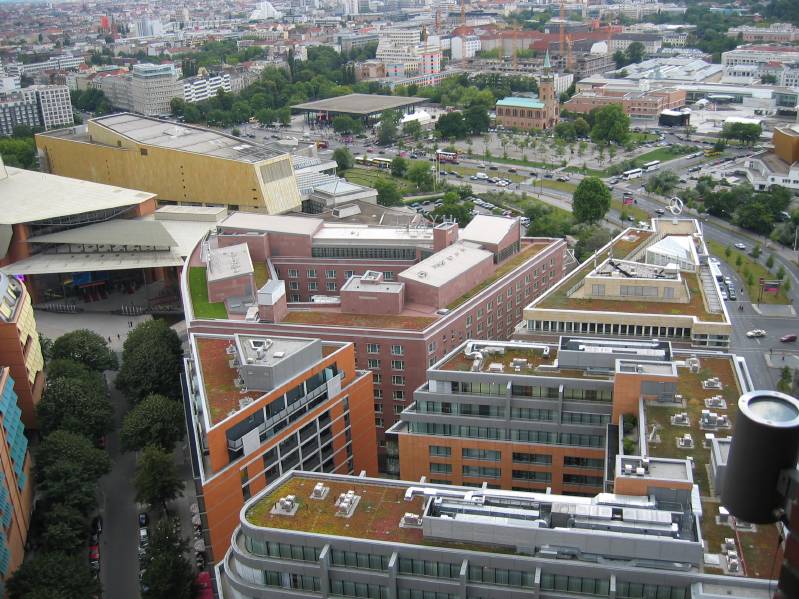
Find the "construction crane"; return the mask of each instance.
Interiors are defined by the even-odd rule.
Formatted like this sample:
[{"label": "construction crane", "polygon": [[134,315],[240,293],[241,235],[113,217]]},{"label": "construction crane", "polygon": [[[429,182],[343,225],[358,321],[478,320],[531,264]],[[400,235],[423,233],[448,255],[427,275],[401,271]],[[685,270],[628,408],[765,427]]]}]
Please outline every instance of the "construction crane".
[{"label": "construction crane", "polygon": [[566,69],[573,72],[574,63],[573,50],[573,39],[570,33],[567,37],[566,35],[567,52]]},{"label": "construction crane", "polygon": [[461,26],[465,26],[465,0],[461,0],[460,5],[460,22]]}]

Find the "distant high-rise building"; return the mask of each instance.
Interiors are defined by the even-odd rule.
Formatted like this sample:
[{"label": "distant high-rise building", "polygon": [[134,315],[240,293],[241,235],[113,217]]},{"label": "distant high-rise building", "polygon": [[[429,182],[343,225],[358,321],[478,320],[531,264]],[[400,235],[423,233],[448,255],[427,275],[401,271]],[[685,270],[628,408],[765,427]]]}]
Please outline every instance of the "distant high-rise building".
[{"label": "distant high-rise building", "polygon": [[186,103],[197,103],[215,96],[220,89],[227,93],[231,92],[231,79],[229,73],[206,73],[200,75],[183,79],[183,97]]},{"label": "distant high-rise building", "polygon": [[170,102],[174,98],[183,98],[183,84],[178,78],[177,72],[173,64],[155,64],[143,63],[134,65],[131,73],[117,76],[110,76],[95,80],[94,85],[105,93],[112,105],[120,109],[138,113],[148,116],[167,114],[171,112]]},{"label": "distant high-rise building", "polygon": [[37,107],[40,113],[42,125],[47,130],[73,124],[74,119],[69,90],[67,86],[63,85],[55,85],[51,86],[36,86],[28,89],[33,89],[36,97]]},{"label": "distant high-rise building", "polygon": [[160,20],[148,18],[144,18],[136,22],[136,29],[139,37],[150,37],[162,35],[164,31],[164,27]]},{"label": "distant high-rise building", "polygon": [[68,86],[54,85],[52,86],[33,86],[0,95],[0,135],[11,135],[15,126],[20,125],[50,129],[71,125],[74,121]]}]

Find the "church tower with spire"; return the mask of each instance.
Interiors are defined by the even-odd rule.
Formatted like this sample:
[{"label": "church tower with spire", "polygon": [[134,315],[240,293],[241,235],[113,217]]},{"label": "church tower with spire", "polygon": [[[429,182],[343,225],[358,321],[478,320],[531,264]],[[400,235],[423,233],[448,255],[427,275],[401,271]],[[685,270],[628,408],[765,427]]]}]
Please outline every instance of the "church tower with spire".
[{"label": "church tower with spire", "polygon": [[555,90],[555,84],[550,57],[548,48],[545,55],[543,67],[544,73],[539,79],[538,88],[539,86],[539,98],[544,104],[543,111],[542,128],[547,129],[553,128],[559,121],[559,102]]}]

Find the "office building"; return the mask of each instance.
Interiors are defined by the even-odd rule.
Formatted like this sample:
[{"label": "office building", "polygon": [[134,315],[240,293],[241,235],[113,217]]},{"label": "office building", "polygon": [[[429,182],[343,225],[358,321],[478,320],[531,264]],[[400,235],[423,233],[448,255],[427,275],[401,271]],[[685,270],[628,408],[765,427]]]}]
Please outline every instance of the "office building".
[{"label": "office building", "polygon": [[2,522],[0,533],[0,588],[4,586],[5,582],[23,562],[28,532],[31,521],[33,489],[30,473],[31,461],[29,457],[28,444],[20,417],[21,411],[18,405],[15,389],[16,385],[8,367],[0,367],[0,518]]},{"label": "office building", "polygon": [[637,42],[643,45],[645,54],[655,54],[662,47],[663,39],[661,35],[656,34],[623,32],[623,33],[614,33],[609,42],[610,46],[609,48],[611,53],[618,51],[625,52],[631,44]]},{"label": "office building", "polygon": [[[123,187],[144,190],[158,195],[160,201],[185,205],[223,205],[231,209],[268,213],[278,213],[300,208],[301,200],[289,155],[282,150],[274,149],[206,128],[162,121],[152,118],[126,113],[100,117],[88,121],[87,126],[61,130],[36,136],[37,146],[44,156],[50,172],[54,174]],[[105,164],[109,168],[97,169],[96,164]]]},{"label": "office building", "polygon": [[752,155],[746,160],[746,176],[751,185],[757,190],[763,191],[767,190],[773,185],[778,185],[795,191],[799,189],[799,124],[774,127],[772,139],[774,149],[759,152]]},{"label": "office building", "polygon": [[[207,546],[217,562],[226,552],[243,503],[290,469],[347,474],[378,471],[371,376],[368,372],[356,370],[354,349],[351,344],[326,342],[309,338],[267,337],[260,335],[236,333],[229,335],[192,334],[190,338],[191,356],[186,362],[186,397],[188,426],[198,501]],[[265,284],[264,291],[274,292],[275,282]]]},{"label": "office building", "polygon": [[[0,272],[0,364],[9,369],[9,374],[13,382],[6,380],[5,385],[9,387],[13,386],[14,397],[13,406],[21,413],[22,421],[27,428],[36,428],[36,407],[41,397],[45,380],[43,359],[31,301],[24,284],[17,279]],[[14,429],[9,429],[10,422],[3,422],[7,425],[6,433]],[[19,420],[19,412],[14,419]]]},{"label": "office building", "polygon": [[791,43],[799,40],[799,30],[794,25],[787,23],[773,23],[766,27],[759,27],[747,25],[732,27],[727,30],[727,36],[740,39],[745,42],[772,43]]},{"label": "office building", "polygon": [[183,88],[183,98],[186,103],[195,103],[203,101],[216,96],[220,89],[227,93],[231,93],[230,73],[210,73],[206,72],[194,77],[189,77],[182,80]]},{"label": "office building", "polygon": [[[219,224],[218,233],[204,238],[187,261],[182,280],[183,301],[190,330],[208,332],[243,331],[265,335],[313,337],[355,343],[358,368],[373,371],[376,420],[382,470],[396,468],[396,459],[388,460],[384,433],[411,399],[412,392],[425,381],[425,369],[468,338],[508,339],[522,316],[521,307],[562,278],[569,262],[565,241],[522,237],[518,219],[478,215],[461,231],[456,223],[440,223],[436,228],[327,223],[318,218],[235,213]],[[243,255],[235,259],[240,268],[223,284],[236,291],[223,301],[214,297],[222,283],[209,279],[208,260],[217,249],[247,242],[249,259]],[[258,269],[268,273],[269,280],[285,285],[285,294],[259,293],[260,284],[247,284]]]},{"label": "office building", "polygon": [[16,66],[20,75],[30,76],[47,71],[54,71],[73,70],[78,69],[80,65],[84,64],[84,60],[83,56],[73,56],[65,53],[65,55],[55,56],[50,58],[46,61],[35,63],[26,63],[28,64],[19,63]]},{"label": "office building", "polygon": [[769,581],[737,576],[721,576],[703,572],[704,534],[697,524],[703,518],[702,507],[688,490],[651,486],[648,494],[604,493],[589,497],[479,489],[403,481],[290,471],[245,504],[229,551],[217,569],[219,594],[226,599],[353,596],[403,599],[532,598],[589,597],[695,599],[732,596],[769,599]]},{"label": "office building", "polygon": [[564,104],[564,109],[578,113],[587,113],[593,109],[611,104],[619,104],[628,116],[643,118],[655,118],[665,110],[680,108],[686,104],[686,90],[676,87],[666,87],[650,89],[645,85],[631,89],[618,89],[612,83],[604,86],[595,88],[590,91],[579,91]]},{"label": "office building", "polygon": [[[335,39],[340,46],[342,53],[347,54],[353,51],[364,47],[369,44],[378,42],[380,37],[378,32],[350,33],[337,33]],[[357,12],[353,14],[358,14]]]},{"label": "office building", "polygon": [[422,40],[420,29],[412,29],[387,29],[380,32],[379,42],[376,52],[376,59],[382,62],[386,68],[386,73],[389,78],[405,78],[420,75],[432,75],[440,73],[442,54],[440,44],[436,42]]},{"label": "office building", "polygon": [[63,85],[43,85],[24,88],[0,95],[0,135],[12,135],[14,126],[25,125],[32,127],[42,127],[47,130],[70,125],[74,122],[72,109],[68,87]]},{"label": "office building", "polygon": [[745,45],[726,52],[723,52],[721,56],[721,63],[723,66],[748,65],[753,65],[775,61],[780,62],[796,62],[799,58],[799,47],[786,45]]},{"label": "office building", "polygon": [[104,92],[113,106],[121,110],[133,112],[147,116],[169,115],[171,111],[170,101],[174,98],[183,98],[183,83],[178,79],[178,75],[174,65],[169,63],[161,64],[140,63],[133,66],[129,74],[97,78],[92,84]]},{"label": "office building", "polygon": [[651,220],[651,227],[627,229],[585,261],[566,278],[530,303],[524,310],[524,321],[517,332],[519,339],[544,339],[563,334],[670,340],[676,343],[705,348],[729,348],[732,330],[730,319],[715,279],[710,271],[709,256],[699,223],[693,219],[676,218],[672,219],[660,218]]}]

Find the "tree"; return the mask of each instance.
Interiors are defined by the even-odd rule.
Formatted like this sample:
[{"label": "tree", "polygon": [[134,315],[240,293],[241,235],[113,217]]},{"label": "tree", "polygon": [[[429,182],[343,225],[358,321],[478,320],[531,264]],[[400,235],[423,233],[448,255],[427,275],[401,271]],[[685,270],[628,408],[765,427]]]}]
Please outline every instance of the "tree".
[{"label": "tree", "polygon": [[643,59],[645,51],[644,45],[640,42],[635,41],[630,44],[625,51],[625,57],[627,61],[627,64],[640,63]]},{"label": "tree", "polygon": [[458,222],[460,227],[464,227],[471,221],[473,205],[471,202],[458,203],[457,194],[454,198],[445,196],[443,204],[432,211],[433,216],[443,219],[444,217],[451,218]]},{"label": "tree", "polygon": [[396,157],[392,159],[391,166],[391,175],[400,178],[404,177],[408,169],[408,161],[404,158],[400,156],[396,156]]},{"label": "tree", "polygon": [[573,195],[573,213],[577,222],[585,222],[592,223],[602,219],[610,208],[611,196],[610,191],[598,177],[585,177],[578,186]]},{"label": "tree", "polygon": [[555,137],[562,140],[568,141],[572,141],[576,140],[577,135],[576,130],[574,123],[567,121],[562,121],[555,126],[554,133]]},{"label": "tree", "polygon": [[669,195],[677,185],[679,182],[679,178],[672,170],[663,170],[650,177],[645,186],[647,191],[651,193],[656,193],[662,195]]},{"label": "tree", "polygon": [[429,166],[422,162],[417,162],[412,164],[408,170],[406,177],[415,184],[418,190],[423,191],[428,191],[432,189],[434,184],[434,179]]},{"label": "tree", "polygon": [[109,349],[106,340],[96,333],[87,329],[80,329],[64,334],[53,342],[52,355],[53,359],[66,358],[84,364],[93,370],[117,369],[117,358]]},{"label": "tree", "polygon": [[121,439],[123,451],[138,451],[149,445],[161,448],[165,451],[171,452],[177,443],[183,439],[185,433],[182,407],[180,403],[160,395],[149,395],[133,408],[124,418],[121,429]]},{"label": "tree", "polygon": [[775,261],[774,254],[770,254],[767,258],[766,261],[766,265],[769,270],[774,266]]},{"label": "tree", "polygon": [[44,518],[44,527],[42,535],[42,542],[47,551],[62,551],[66,553],[73,553],[83,548],[86,535],[86,517],[77,508],[59,503],[48,506],[46,510],[42,510]]},{"label": "tree", "polygon": [[339,147],[334,150],[333,154],[333,158],[337,164],[338,170],[344,170],[354,168],[354,157],[348,148],[344,147]]},{"label": "tree", "polygon": [[784,266],[780,265],[776,273],[776,275],[777,279],[782,280],[785,278],[786,272]]},{"label": "tree", "polygon": [[606,229],[598,225],[592,225],[588,226],[580,226],[576,233],[578,240],[575,250],[578,259],[582,260],[607,244],[611,239],[611,233]]},{"label": "tree", "polygon": [[386,110],[382,113],[378,130],[378,143],[381,145],[391,145],[396,140],[397,134],[397,128],[399,120],[399,114],[395,111]]},{"label": "tree", "polygon": [[531,237],[564,237],[572,232],[573,220],[570,214],[564,210],[557,209],[543,204],[534,204],[526,210],[525,216],[531,220],[527,230],[527,235]]},{"label": "tree", "polygon": [[407,122],[403,126],[403,133],[407,136],[411,137],[412,139],[417,140],[421,136],[422,130],[421,123],[417,120],[412,120]]},{"label": "tree", "polygon": [[43,358],[46,364],[50,364],[49,363],[52,357],[52,352],[53,340],[39,332],[38,334],[39,342]]},{"label": "tree", "polygon": [[620,69],[627,65],[627,58],[624,52],[620,49],[615,51],[612,57],[613,60],[617,69]]},{"label": "tree", "polygon": [[761,245],[758,243],[756,243],[751,252],[751,256],[755,259],[757,260],[760,256],[762,252]]},{"label": "tree", "polygon": [[182,495],[184,483],[179,476],[172,455],[155,446],[147,446],[140,455],[135,473],[134,484],[136,491],[136,500],[151,506],[162,505],[166,511],[166,503]]},{"label": "tree", "polygon": [[735,264],[738,268],[739,267],[742,265],[743,261],[741,254],[736,254]]},{"label": "tree", "polygon": [[629,135],[629,125],[630,121],[629,116],[625,114],[621,105],[616,103],[597,108],[591,110],[593,126],[591,132],[591,137],[594,142],[615,143],[623,144],[627,139]]},{"label": "tree", "polygon": [[236,128],[234,128],[231,130],[231,134],[236,137],[238,137],[242,134],[241,133],[240,129]]},{"label": "tree", "polygon": [[464,136],[468,131],[467,125],[464,120],[462,112],[451,112],[440,116],[435,126],[436,130],[440,132],[442,137],[447,138],[459,138]]},{"label": "tree", "polygon": [[490,120],[487,109],[485,107],[478,105],[473,105],[466,109],[463,114],[463,118],[466,131],[472,135],[477,135],[485,131],[487,131],[490,125]]},{"label": "tree", "polygon": [[81,435],[65,431],[57,430],[44,438],[35,452],[37,490],[47,504],[60,503],[73,507],[85,515],[91,512],[96,505],[96,484],[100,477],[110,471],[111,465],[109,456],[105,451],[95,448],[87,438]]},{"label": "tree", "polygon": [[394,181],[382,178],[375,180],[374,187],[377,191],[377,203],[383,206],[397,206],[402,204],[402,197]]},{"label": "tree", "polygon": [[103,389],[99,389],[90,378],[66,378],[60,377],[49,380],[37,408],[37,415],[41,432],[45,436],[58,429],[84,435],[95,442],[112,428],[113,409]]},{"label": "tree", "polygon": [[191,599],[192,592],[193,571],[191,565],[184,557],[188,547],[186,540],[180,537],[179,530],[170,519],[162,519],[153,528],[148,548],[145,555],[144,572],[142,580],[146,589],[142,594],[145,598],[161,599],[167,597],[175,599]]},{"label": "tree", "polygon": [[182,351],[180,339],[175,332],[162,319],[153,319],[137,326],[129,335],[123,346],[122,366],[115,381],[116,388],[122,391],[134,402],[138,401],[151,394],[159,394],[178,400],[181,396],[180,380]]},{"label": "tree", "polygon": [[91,575],[84,553],[38,552],[31,559],[25,560],[7,582],[6,586],[10,599],[82,599],[101,595],[100,582]]},{"label": "tree", "polygon": [[589,135],[590,131],[590,127],[587,121],[583,117],[579,117],[575,119],[574,124],[575,132],[578,137],[584,137]]},{"label": "tree", "polygon": [[340,115],[333,118],[332,125],[335,132],[342,134],[354,133],[356,128],[356,121],[351,117],[347,115]]}]

